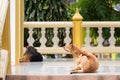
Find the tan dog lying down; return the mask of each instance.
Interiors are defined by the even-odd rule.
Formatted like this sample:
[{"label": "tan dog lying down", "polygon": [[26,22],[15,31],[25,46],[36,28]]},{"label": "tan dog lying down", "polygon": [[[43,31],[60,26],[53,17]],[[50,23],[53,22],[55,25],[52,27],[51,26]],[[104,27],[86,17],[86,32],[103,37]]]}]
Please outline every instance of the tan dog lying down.
[{"label": "tan dog lying down", "polygon": [[76,57],[77,59],[77,66],[76,66],[72,69],[71,74],[74,73],[81,72],[85,73],[89,73],[96,72],[96,70],[97,70],[99,66],[99,62],[96,56],[95,56],[91,53],[79,48],[75,45],[73,44],[71,44],[67,46],[64,46],[64,49],[69,52],[72,53],[73,57]]}]

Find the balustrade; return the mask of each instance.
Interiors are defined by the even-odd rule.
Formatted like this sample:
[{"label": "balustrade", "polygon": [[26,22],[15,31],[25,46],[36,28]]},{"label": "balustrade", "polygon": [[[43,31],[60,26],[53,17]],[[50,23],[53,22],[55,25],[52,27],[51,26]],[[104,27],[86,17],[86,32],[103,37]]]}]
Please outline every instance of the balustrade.
[{"label": "balustrade", "polygon": [[[70,25],[73,25],[72,22],[46,22],[46,25],[45,22],[40,22],[36,24],[37,23],[31,22],[32,23],[28,24],[30,22],[25,22],[24,24],[25,28],[28,28],[29,29],[28,34],[29,32],[29,36],[27,40],[30,45],[33,45],[34,41],[35,41],[32,35],[34,34],[33,29],[35,27],[33,26],[37,26],[35,28],[41,28],[41,32],[40,30],[41,36],[39,41],[41,45],[36,47],[38,50],[39,51],[43,54],[65,54],[65,53],[69,54],[68,52],[64,51],[63,47],[61,46],[59,46],[59,42],[62,37],[58,36],[59,35],[63,35],[66,37],[63,40],[63,44],[67,45],[71,43],[72,39],[70,36],[72,32],[71,31],[70,29],[74,28]],[[120,52],[120,48],[115,46],[116,40],[114,36],[115,30],[115,28],[120,26],[120,23],[118,22],[84,22],[83,20],[82,27],[85,28],[86,28],[86,36],[84,40],[85,40],[85,44],[83,44],[82,48],[89,51],[93,53],[97,53],[98,58],[110,58],[110,56],[113,55],[108,53],[113,53],[115,52],[119,53]],[[95,46],[91,45],[91,42],[92,38],[90,36],[90,29],[91,27],[95,27],[98,28],[98,36],[96,40],[97,41],[97,45]],[[110,36],[107,43],[106,41],[106,45],[107,44],[109,43],[110,45],[105,46],[103,43],[105,40],[102,35],[103,31],[102,29],[108,27],[106,28],[110,28],[109,34],[110,32]],[[46,32],[46,28],[50,28],[48,27],[53,28],[53,31],[51,35],[52,36],[54,37],[50,38],[45,37]],[[54,43],[53,44],[52,46],[46,46],[46,43],[48,39],[52,39],[50,40]],[[58,29],[61,28],[65,28],[64,32],[60,32]],[[33,28],[31,28],[31,24],[33,27]],[[100,54],[103,53],[105,54]],[[66,26],[67,24],[67,28]],[[48,26],[49,25],[51,26]]]},{"label": "balustrade", "polygon": [[[36,28],[36,29],[40,29],[41,27],[41,31],[38,32],[42,34],[37,36],[36,35],[37,39],[39,39],[39,43],[42,45],[38,46],[34,46],[43,54],[52,54],[56,53],[54,54],[59,53],[57,54],[65,53],[69,53],[63,50],[65,49],[61,48],[65,45],[67,45],[71,43],[71,36],[70,36],[71,34],[70,29],[72,26],[71,27],[72,23],[71,25],[72,22],[45,22],[47,23],[43,22],[40,22],[36,24],[36,22],[32,22],[29,24],[28,24],[29,22],[25,22],[24,24],[25,28],[28,28],[29,32],[28,30],[29,37],[27,39],[28,44],[32,46],[33,46],[35,40],[32,35],[37,32],[32,30],[34,29],[29,26],[34,25],[32,26]],[[50,33],[49,30],[47,33],[47,30],[48,28],[52,28],[53,30],[52,29]],[[40,38],[38,38],[39,36]],[[51,24],[52,23],[54,24]]]}]

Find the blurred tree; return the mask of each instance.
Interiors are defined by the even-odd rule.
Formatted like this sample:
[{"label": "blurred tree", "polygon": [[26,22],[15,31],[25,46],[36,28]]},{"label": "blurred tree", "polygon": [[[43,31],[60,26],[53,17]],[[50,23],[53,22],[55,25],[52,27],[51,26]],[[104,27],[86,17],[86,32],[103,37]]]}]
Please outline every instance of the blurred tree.
[{"label": "blurred tree", "polygon": [[[68,12],[69,8],[67,7],[69,7],[68,2],[67,0],[24,0],[25,5],[24,8],[25,12],[24,10],[25,14],[24,12],[25,17],[24,20],[27,21],[67,21],[71,19],[71,17],[70,17]],[[42,30],[40,28],[39,30],[33,29],[34,32],[33,37],[35,40],[34,44],[32,45],[36,46],[40,46],[40,44],[38,40],[40,39],[41,33],[38,33]],[[53,29],[51,28],[47,28],[46,31],[47,31],[46,36],[48,39],[52,39],[54,35],[53,33]],[[52,40],[48,40],[50,41],[47,41],[46,45],[48,46],[52,46],[53,44]],[[24,35],[25,34],[24,38],[25,40],[23,41],[26,41],[27,38],[25,36],[28,35],[28,31],[27,33],[25,29]],[[58,38],[59,37],[61,36],[61,38],[59,39],[64,39],[64,35],[62,36],[62,34],[59,34]],[[62,32],[61,33],[65,34],[64,31],[66,30],[60,29],[58,30]],[[64,44],[64,42],[61,43]],[[62,41],[63,41],[63,40],[59,40]],[[25,44],[27,43],[23,43]],[[48,38],[49,37],[51,38]]]},{"label": "blurred tree", "polygon": [[[25,21],[67,21],[71,19],[70,15],[69,17],[70,14],[68,13],[69,9],[69,7],[68,0],[24,0],[24,11],[25,9],[24,13],[25,17],[24,18]],[[45,36],[47,40],[46,44],[44,44],[48,47],[54,46],[53,45],[52,38],[54,37],[53,28],[46,28],[46,32]],[[33,29],[33,37],[35,41],[33,45],[36,47],[39,47],[41,45],[40,41],[39,41],[42,35],[41,34],[41,30],[40,28],[38,29],[39,28],[35,29],[37,28]],[[65,28],[59,28],[58,31],[59,32],[58,37],[60,41],[59,42],[59,46],[61,46],[61,47],[65,45],[64,40],[65,36],[66,36],[65,32]],[[24,47],[27,41],[28,35],[27,37],[28,33],[26,29],[24,31],[24,42],[25,40]]]},{"label": "blurred tree", "polygon": [[24,0],[25,2],[24,1],[25,5],[25,21],[65,21],[70,19],[70,16],[68,16],[68,6],[69,8],[68,3],[68,1],[66,0]]},{"label": "blurred tree", "polygon": [[[78,0],[78,2],[74,4],[73,3],[70,7],[72,8],[70,8],[72,12],[71,11],[72,15],[76,8],[79,8],[80,12],[83,17],[85,21],[119,21],[120,19],[120,12],[114,10],[114,6],[118,3],[120,3],[120,1],[118,0]],[[90,36],[91,36],[93,43],[91,44],[96,45],[97,45],[96,40],[96,39],[98,36],[97,30],[99,29],[96,28],[91,28]],[[105,40],[109,39],[110,35],[109,31],[111,30],[108,28],[104,28],[102,29],[103,31],[102,35]],[[116,39],[118,37],[120,37],[119,33],[117,32],[120,32],[120,28],[115,29],[116,33],[115,31],[115,35]],[[117,30],[119,31],[116,31]]]}]

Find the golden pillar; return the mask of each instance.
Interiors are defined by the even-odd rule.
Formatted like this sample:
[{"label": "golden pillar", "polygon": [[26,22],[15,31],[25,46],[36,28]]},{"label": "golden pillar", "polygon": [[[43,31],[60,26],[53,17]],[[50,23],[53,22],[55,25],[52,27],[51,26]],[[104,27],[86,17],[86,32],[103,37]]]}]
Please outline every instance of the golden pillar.
[{"label": "golden pillar", "polygon": [[73,17],[72,16],[74,26],[73,27],[73,39],[72,37],[73,41],[73,45],[74,44],[78,45],[76,46],[80,48],[82,47],[82,27],[81,26],[83,17],[79,14],[79,11],[77,7],[76,12]]},{"label": "golden pillar", "polygon": [[7,15],[6,15],[4,27],[2,35],[2,49],[4,49],[8,51],[8,63],[7,74],[10,74],[11,72],[11,53],[10,46],[11,48],[10,44],[11,46],[10,41],[11,43],[10,34],[10,0],[9,1],[7,12]]},{"label": "golden pillar", "polygon": [[20,64],[19,63],[19,59],[21,58],[23,51],[23,29],[24,15],[24,0],[16,0],[16,21],[15,19],[16,23],[16,37],[15,41],[16,45],[14,46],[16,46],[15,53],[16,54],[15,57],[16,65]]}]

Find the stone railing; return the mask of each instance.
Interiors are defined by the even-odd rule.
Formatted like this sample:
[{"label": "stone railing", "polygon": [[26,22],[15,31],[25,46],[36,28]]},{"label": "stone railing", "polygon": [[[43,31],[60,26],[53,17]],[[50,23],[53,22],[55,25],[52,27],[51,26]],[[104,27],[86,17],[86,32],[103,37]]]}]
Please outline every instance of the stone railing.
[{"label": "stone railing", "polygon": [[[116,22],[112,21],[113,22],[109,21],[111,22],[107,21],[108,22],[104,21],[100,22],[100,21],[98,22],[83,22],[82,27],[85,27],[86,29],[86,36],[84,40],[85,40],[85,44],[83,45],[83,49],[84,49],[93,53],[97,53],[98,58],[102,59],[106,58],[107,59],[116,59],[116,58],[120,59],[119,56],[120,50],[119,52],[120,48],[119,45],[116,43],[117,39],[116,37],[115,39],[115,28],[119,28],[120,26],[120,22]],[[97,45],[93,46],[92,44],[91,46],[91,42],[92,38],[90,36],[90,28],[98,28],[98,32],[97,30],[98,35],[96,39]],[[109,30],[107,34],[109,35],[111,36],[107,39],[107,40],[103,38],[103,34],[105,34],[107,33],[103,33],[103,29],[102,31],[103,28],[109,28]]]},{"label": "stone railing", "polygon": [[[98,58],[104,58],[107,54],[107,58],[115,58],[116,53],[119,53],[120,51],[120,47],[118,46],[116,46],[116,38],[114,36],[115,32],[115,28],[119,28],[120,26],[120,22],[108,21],[98,21],[100,22],[93,21],[95,22],[89,21],[82,21],[82,17],[79,13],[77,9],[76,12],[74,16],[73,17],[73,23],[72,21],[68,22],[63,22],[65,21],[59,22],[61,21],[57,22],[24,22],[24,28],[28,28],[28,33],[29,35],[27,39],[27,43],[32,46],[34,46],[34,42],[36,41],[33,35],[34,35],[34,28],[39,28],[39,29],[36,34],[39,35],[40,35],[37,41],[38,41],[40,45],[36,47],[38,51],[42,53],[43,54],[70,54],[64,50],[63,47],[65,45],[67,45],[71,43],[79,45],[77,46],[93,53],[97,53]],[[96,38],[95,37],[96,42],[95,46],[93,43],[91,46],[91,43],[93,39],[90,35],[90,28],[96,28],[98,29],[96,33],[94,34],[98,34]],[[103,34],[104,34],[102,29],[104,28],[109,28],[108,34],[110,34],[109,39],[108,37],[106,42],[104,41],[107,39],[103,38]],[[84,34],[86,34],[85,38],[83,40],[82,33],[82,28],[84,28],[85,29]],[[63,33],[59,33],[59,29],[61,28],[63,28],[65,29]],[[50,33],[47,32],[47,28],[51,28],[53,29]],[[50,41],[52,45],[50,46],[45,45]],[[61,40],[63,44],[61,47],[59,44]],[[61,38],[59,35],[61,34],[65,36]],[[47,33],[50,35],[47,38],[46,36]],[[104,42],[105,44],[107,41],[107,45],[103,44]],[[104,54],[100,55],[102,54],[100,53],[106,53]],[[83,43],[84,40],[84,45]],[[111,54],[108,54],[109,53]]]},{"label": "stone railing", "polygon": [[[118,53],[120,52],[120,48],[119,46],[115,46],[116,39],[115,39],[114,35],[115,31],[114,29],[119,27],[120,26],[120,22],[103,22],[105,21],[99,22],[89,22],[83,21],[81,25],[81,26],[87,30],[85,30],[86,36],[84,40],[85,44],[82,45],[82,49],[83,47],[84,49],[89,51],[93,53],[113,53],[117,52]],[[70,44],[72,40],[70,36],[70,29],[73,28],[74,24],[71,22],[24,22],[24,27],[29,29],[29,36],[27,40],[29,44],[33,46],[34,41],[35,41],[33,37],[32,38],[33,32],[33,28],[41,28],[41,32],[40,32],[42,36],[39,41],[41,44],[41,46],[40,47],[36,47],[38,50],[39,51],[44,54],[64,54],[69,52],[64,51],[63,47],[59,47],[58,42],[59,44],[59,38],[57,36],[58,32],[58,28],[64,28],[67,30],[65,31],[66,37],[64,39],[65,46],[66,45]],[[54,37],[52,39],[53,44],[52,47],[48,47],[44,44],[48,41],[47,40],[45,36],[46,31],[44,30],[47,28],[53,28],[54,30],[53,29]],[[97,40],[97,45],[95,46],[91,46],[91,37],[89,36],[90,34],[90,28],[92,27],[94,27],[98,28],[98,32],[97,30],[99,36],[98,36],[96,40]],[[102,28],[105,28],[106,27],[110,28],[110,31],[109,32],[111,35],[108,40],[109,41],[109,45],[107,46],[103,45],[104,38],[102,36]],[[81,40],[82,42],[82,39]]]},{"label": "stone railing", "polygon": [[[65,28],[66,29],[65,33],[66,37],[63,39],[65,40],[63,40],[66,45],[70,44],[71,40],[70,35],[70,28],[74,27],[73,26],[72,22],[24,22],[24,27],[29,29],[29,33],[28,31],[29,35],[29,36],[27,40],[27,41],[29,45],[33,46],[34,41],[35,41],[33,37],[33,29],[36,28],[41,28],[41,31],[40,32],[42,36],[41,37],[39,41],[41,45],[40,47],[36,47],[38,50],[39,51],[43,54],[56,54],[59,53],[57,54],[69,53],[65,51],[64,50],[63,48],[58,45],[60,44],[58,44],[60,39],[59,38],[57,35],[58,35],[58,28]],[[53,43],[54,44],[50,46],[52,47],[48,47],[46,46],[47,38],[45,37],[46,31],[45,29],[47,28],[53,28],[54,29],[53,32],[54,35],[52,39],[51,39]]]},{"label": "stone railing", "polygon": [[[86,34],[85,43],[83,47],[84,47],[88,50],[92,52],[120,52],[119,50],[120,48],[115,46],[116,42],[116,40],[114,36],[115,32],[115,28],[119,28],[120,26],[120,22],[112,22],[114,21],[110,22],[112,21],[108,22],[103,22],[105,21],[101,22],[83,22],[82,26],[86,28]],[[91,39],[90,35],[89,37],[90,33],[90,28],[93,27],[91,28],[95,27],[93,28],[98,28],[97,34],[98,32],[97,43],[98,43],[97,46],[91,48],[90,46],[92,45],[90,45]],[[108,44],[110,45],[105,46],[104,44],[103,46],[104,37],[103,39],[102,32],[103,34],[102,28],[110,28],[109,35],[110,33],[110,37],[108,39]],[[90,47],[90,50],[86,48]]]}]

